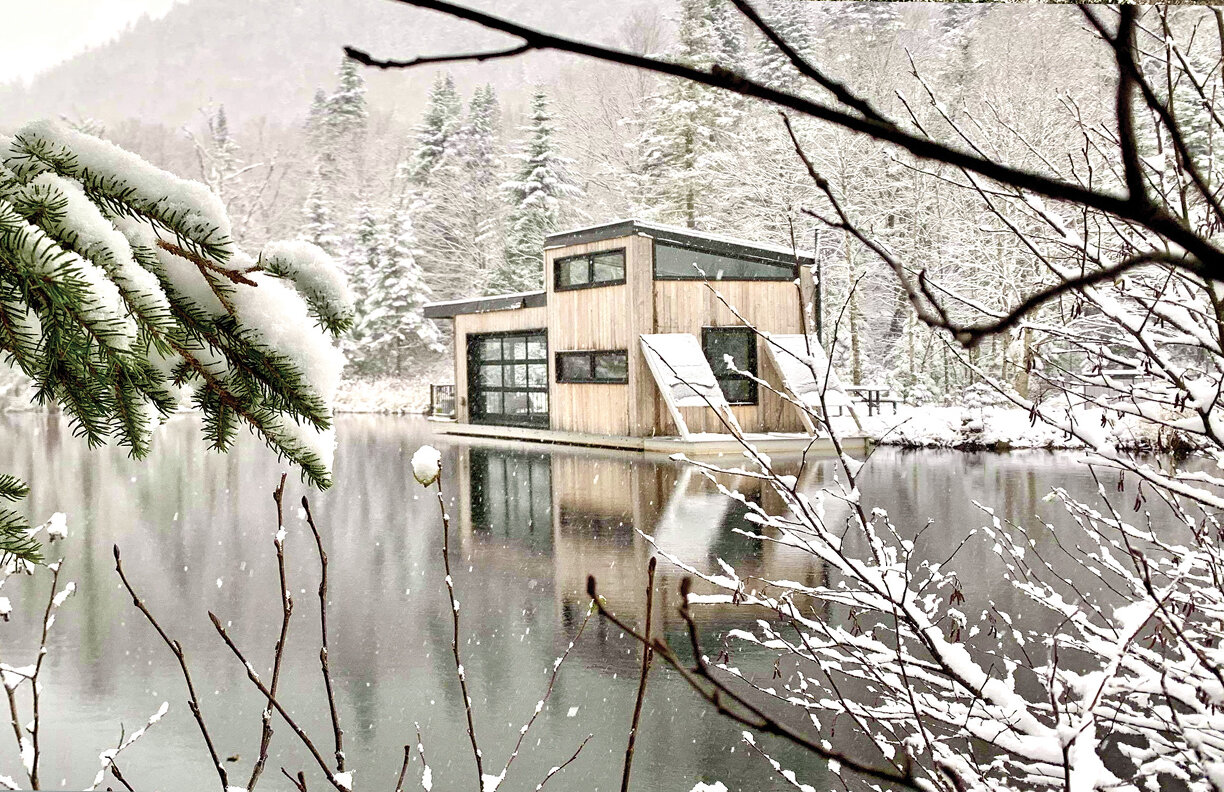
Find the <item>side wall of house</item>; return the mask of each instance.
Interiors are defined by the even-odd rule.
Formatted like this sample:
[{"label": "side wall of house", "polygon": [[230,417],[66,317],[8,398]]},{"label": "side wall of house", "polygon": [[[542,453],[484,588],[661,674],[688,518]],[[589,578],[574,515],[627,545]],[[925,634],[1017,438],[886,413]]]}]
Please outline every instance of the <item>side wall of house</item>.
[{"label": "side wall of house", "polygon": [[[744,325],[707,285],[700,281],[653,281],[655,333],[689,333],[701,339],[703,327],[739,327]],[[792,281],[723,281],[710,284],[742,318],[759,330],[779,334],[801,333],[800,297]],[[790,432],[804,431],[798,410],[765,387],[758,386],[758,403],[754,405],[734,405],[731,409],[742,429],[749,432],[775,431]],[[681,408],[681,415],[691,432],[725,433],[726,429],[712,409],[704,407]],[[757,337],[757,375],[775,389],[782,391],[781,379],[769,360],[763,339]],[[677,430],[656,389],[654,434],[675,435]]]},{"label": "side wall of house", "polygon": [[469,335],[485,333],[540,329],[547,328],[545,307],[532,307],[470,314],[461,314],[454,317],[454,352],[456,407],[456,420],[465,423],[470,421],[467,367],[467,344]]},{"label": "side wall of house", "polygon": [[[653,425],[653,385],[637,340],[640,334],[650,332],[653,305],[650,295],[652,250],[649,237],[631,236],[545,250],[545,280],[548,290],[546,311],[549,339],[550,427],[557,430],[619,436],[642,434],[634,429],[642,424]],[[554,262],[559,258],[625,248],[626,276],[624,284],[555,291]],[[557,381],[556,353],[567,351],[610,351],[627,350],[629,359],[628,384],[562,383]]]}]

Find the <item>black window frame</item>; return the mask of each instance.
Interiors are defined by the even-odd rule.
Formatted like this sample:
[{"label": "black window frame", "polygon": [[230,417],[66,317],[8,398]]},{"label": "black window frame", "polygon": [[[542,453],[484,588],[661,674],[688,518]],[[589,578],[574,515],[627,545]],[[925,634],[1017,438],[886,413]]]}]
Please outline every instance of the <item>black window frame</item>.
[{"label": "black window frame", "polygon": [[746,382],[750,397],[746,400],[726,400],[731,405],[759,405],[759,388],[755,378],[728,372],[724,361],[711,359],[709,351],[709,338],[714,335],[745,335],[749,340],[747,366],[739,365],[755,377],[760,377],[757,344],[757,332],[751,328],[740,326],[723,327],[707,326],[702,328],[702,350],[725,397],[727,392],[723,387],[724,381]]},{"label": "black window frame", "polygon": [[[628,384],[629,361],[627,349],[612,349],[610,350],[571,350],[555,352],[555,360],[556,382],[562,384]],[[600,355],[618,355],[623,357],[625,361],[625,378],[600,378],[595,376],[596,366],[596,357]],[[590,373],[588,377],[578,378],[563,378],[563,358],[584,358],[587,362],[587,369]]]},{"label": "black window frame", "polygon": [[[626,281],[627,261],[627,248],[622,247],[562,257],[554,260],[553,265],[554,277],[553,281],[554,291],[570,291],[619,285],[624,285]],[[594,280],[595,266],[594,257],[612,253],[619,253],[621,257],[621,277],[616,280]],[[561,279],[562,265],[576,261],[585,261],[587,273],[587,280],[579,284],[562,284]]]},{"label": "black window frame", "polygon": [[[671,241],[655,240],[652,264],[652,278],[657,281],[704,281],[727,282],[792,282],[799,277],[797,262],[783,262],[766,258],[735,254],[694,245],[679,244]],[[688,251],[770,266],[778,269],[780,274],[737,277],[712,277],[709,273],[701,274],[694,269],[691,274],[668,274],[660,275],[658,268],[658,251],[660,247],[684,251]]]},{"label": "black window frame", "polygon": [[[549,343],[547,329],[533,328],[521,330],[471,333],[466,336],[467,354],[467,398],[468,420],[474,424],[549,428],[551,405],[549,395],[550,389],[546,371],[549,358]],[[506,393],[523,394],[528,401],[528,413],[505,413]],[[496,385],[479,382],[479,371],[484,360],[497,365],[501,382]],[[502,411],[488,413],[477,401],[486,393],[501,393]],[[524,342],[524,358],[505,357],[505,340],[522,338]],[[507,385],[504,378],[507,370],[518,366],[528,367],[523,385]],[[481,349],[484,344],[495,339],[501,343],[501,351],[495,360],[482,358]],[[541,385],[531,385],[529,367],[534,364],[544,366],[545,374]],[[544,412],[531,410],[531,396],[543,394]],[[528,351],[532,342],[543,342],[543,357],[531,357]]]}]

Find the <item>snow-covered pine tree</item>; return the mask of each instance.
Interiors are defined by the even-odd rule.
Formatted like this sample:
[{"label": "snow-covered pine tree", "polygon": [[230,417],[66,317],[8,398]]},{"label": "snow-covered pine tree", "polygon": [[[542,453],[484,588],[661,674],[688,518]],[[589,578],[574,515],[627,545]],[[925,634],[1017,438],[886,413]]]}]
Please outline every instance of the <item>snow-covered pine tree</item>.
[{"label": "snow-covered pine tree", "polygon": [[370,272],[366,287],[362,315],[358,330],[361,359],[367,372],[401,375],[405,364],[417,358],[424,352],[435,353],[441,350],[436,324],[423,316],[423,307],[431,298],[431,292],[416,261],[419,251],[413,225],[411,207],[402,207],[391,212],[381,225],[376,241],[381,255],[377,267]]},{"label": "snow-covered pine tree", "polygon": [[369,202],[363,202],[358,206],[343,240],[344,255],[342,259],[354,308],[354,326],[342,342],[348,363],[355,371],[368,374],[364,332],[365,318],[367,314],[366,300],[369,286],[378,272],[384,265],[384,247],[386,235],[377,212]]},{"label": "snow-covered pine tree", "polygon": [[324,125],[334,143],[352,147],[364,138],[368,122],[368,110],[365,97],[366,88],[357,63],[347,58],[342,59],[338,72],[336,90],[326,101]]},{"label": "snow-covered pine tree", "polygon": [[499,190],[500,181],[500,107],[493,86],[488,84],[475,90],[470,101],[468,117],[461,134],[460,154],[465,175],[465,193],[469,203],[466,209],[475,267],[486,279],[500,257],[499,233],[504,207]]},{"label": "snow-covered pine tree", "polygon": [[327,172],[322,161],[315,171],[307,197],[302,209],[302,224],[298,235],[300,239],[318,246],[330,255],[340,255],[341,239],[334,221]]},{"label": "snow-covered pine tree", "polygon": [[[714,159],[733,149],[735,126],[742,113],[739,102],[729,100],[726,94],[688,80],[660,79],[661,92],[649,100],[641,136],[635,144],[641,161],[639,215],[698,228],[707,215]],[[734,26],[739,23],[728,14],[726,0],[682,0],[677,40],[670,53],[673,60],[702,70],[714,65],[742,69],[742,33],[737,37]]]},{"label": "snow-covered pine tree", "polygon": [[470,118],[464,122],[460,97],[449,74],[442,74],[434,83],[422,122],[416,129],[416,148],[402,170],[410,191],[399,200],[399,206],[412,206],[420,251],[417,261],[437,293],[442,299],[479,293],[486,276],[479,270],[476,237],[480,230],[472,223],[475,198],[467,159],[475,142],[476,131]]},{"label": "snow-covered pine tree", "polygon": [[438,75],[430,91],[427,109],[421,124],[416,129],[417,146],[409,170],[412,181],[419,186],[426,186],[434,169],[452,146],[452,139],[460,127],[462,110],[461,99],[455,87],[453,77],[448,73]]},{"label": "snow-covered pine tree", "polygon": [[555,138],[556,132],[547,94],[538,88],[532,96],[530,123],[522,129],[528,136],[514,157],[520,162],[515,179],[504,184],[509,208],[505,261],[495,272],[488,285],[487,293],[509,293],[536,290],[543,287],[543,248],[545,236],[556,229],[565,212],[565,202],[583,194],[569,172],[572,160],[561,155]]},{"label": "snow-covered pine tree", "polygon": [[[187,395],[204,416],[204,433],[213,449],[227,450],[243,423],[320,487],[328,485],[334,444],[329,403],[338,384],[342,358],[329,340],[350,326],[353,312],[344,279],[327,255],[314,246],[299,242],[270,243],[255,260],[235,247],[230,234],[230,221],[219,198],[202,184],[184,181],[109,143],[48,121],[29,124],[0,142],[0,344],[5,360],[33,379],[40,403],[58,403],[73,422],[76,433],[93,446],[113,439],[141,458],[149,451],[153,428]],[[0,553],[34,558],[39,550],[26,534],[27,522],[11,509],[0,511]],[[0,499],[21,497],[25,487],[8,476],[0,482]]]},{"label": "snow-covered pine tree", "polygon": [[[813,41],[807,11],[808,4],[803,0],[771,0],[761,10],[767,22],[797,53],[806,58],[811,55]],[[807,81],[792,64],[787,56],[762,35],[758,40],[755,50],[754,72],[757,78],[766,85],[772,88],[792,93],[801,90]]]},{"label": "snow-covered pine tree", "polygon": [[310,107],[304,127],[306,131],[308,140],[316,147],[322,145],[325,138],[324,123],[327,111],[328,97],[325,91],[321,88],[317,88]]}]

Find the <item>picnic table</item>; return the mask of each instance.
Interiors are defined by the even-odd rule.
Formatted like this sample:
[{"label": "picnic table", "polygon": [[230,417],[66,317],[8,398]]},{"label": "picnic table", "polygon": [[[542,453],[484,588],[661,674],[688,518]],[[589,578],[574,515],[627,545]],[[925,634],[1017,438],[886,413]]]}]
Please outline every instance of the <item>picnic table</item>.
[{"label": "picnic table", "polygon": [[890,403],[893,407],[893,412],[896,413],[898,398],[888,396],[892,388],[882,385],[850,385],[843,388],[846,392],[860,399],[866,404],[869,417],[881,412],[883,403]]}]

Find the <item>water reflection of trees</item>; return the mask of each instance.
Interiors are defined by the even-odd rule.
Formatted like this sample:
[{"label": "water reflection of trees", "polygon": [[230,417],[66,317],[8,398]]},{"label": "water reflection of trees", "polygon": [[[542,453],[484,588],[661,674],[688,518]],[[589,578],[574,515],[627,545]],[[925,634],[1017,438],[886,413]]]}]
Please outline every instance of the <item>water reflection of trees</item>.
[{"label": "water reflection of trees", "polygon": [[[61,441],[68,429],[47,416],[0,416],[0,465],[31,483],[30,510],[40,517],[60,509],[70,514],[67,575],[81,586],[53,633],[47,688],[68,692],[57,704],[73,741],[89,748],[54,755],[56,777],[93,777],[96,752],[109,745],[120,718],[130,722],[178,691],[178,681],[154,635],[141,628],[114,578],[109,546],[117,541],[150,601],[156,601],[200,670],[200,687],[219,692],[206,703],[236,742],[257,740],[260,700],[226,691],[245,690],[244,674],[218,647],[203,612],[210,608],[232,621],[231,634],[265,663],[279,616],[271,538],[271,490],[281,466],[254,438],[240,436],[237,454],[217,455],[201,446],[194,417],[178,417],[158,432],[149,464],[130,463],[121,450]],[[675,462],[557,448],[535,451],[473,443],[444,445],[445,489],[458,534],[456,574],[471,644],[473,691],[491,735],[535,706],[544,676],[585,615],[587,574],[596,574],[612,608],[634,623],[642,621],[646,562],[654,548],[636,532],[639,528],[697,567],[712,570],[721,557],[755,578],[825,583],[826,571],[803,552],[737,534],[755,530],[745,505],[728,501],[706,478]],[[340,422],[336,489],[312,500],[334,564],[333,657],[339,700],[353,730],[353,755],[396,755],[406,726],[419,719],[439,747],[465,741],[448,655],[448,604],[439,584],[436,504],[412,481],[409,459],[420,442],[435,442],[421,421],[348,417]],[[974,498],[999,504],[1001,517],[1033,526],[1067,520],[1059,507],[1040,498],[1055,484],[1089,495],[1096,486],[1069,456],[909,453],[882,449],[862,474],[864,501],[889,509],[900,526],[935,518],[924,546],[951,548],[986,518],[969,504]],[[629,717],[638,656],[635,645],[605,624],[592,623],[559,682],[555,701],[566,705],[548,732],[559,747],[572,729],[598,729],[612,763]],[[643,767],[654,754],[678,788],[705,765],[729,768],[725,778],[769,779],[726,751],[736,736],[674,679],[661,675],[647,702]],[[308,640],[296,645],[293,633],[318,619],[312,588],[318,569],[311,553],[291,550],[288,564],[296,601],[285,697],[301,707],[304,726],[326,729],[326,712],[309,710],[318,661]],[[958,559],[965,587],[982,598],[1010,596],[1010,587],[997,591],[999,558],[973,544]],[[655,621],[677,647],[685,645],[676,615],[678,572],[661,565]],[[191,752],[153,750],[140,759],[152,779],[189,779],[209,768],[191,763]],[[716,653],[728,628],[753,615],[714,607],[701,611],[702,642]],[[769,513],[782,508],[775,494],[745,476],[718,479]],[[499,487],[482,484],[488,506],[473,505],[473,457],[500,468]],[[801,485],[812,496],[832,484],[832,464],[813,460],[804,468]],[[4,588],[16,607],[43,599],[44,589],[23,578]],[[192,740],[190,716],[179,707],[163,726],[182,742]],[[577,704],[604,710],[597,723],[566,719],[565,710]],[[9,645],[28,645],[34,625],[13,623],[5,628]],[[735,657],[747,673],[771,673],[742,652]],[[840,520],[838,502],[824,503],[827,519]]]}]

